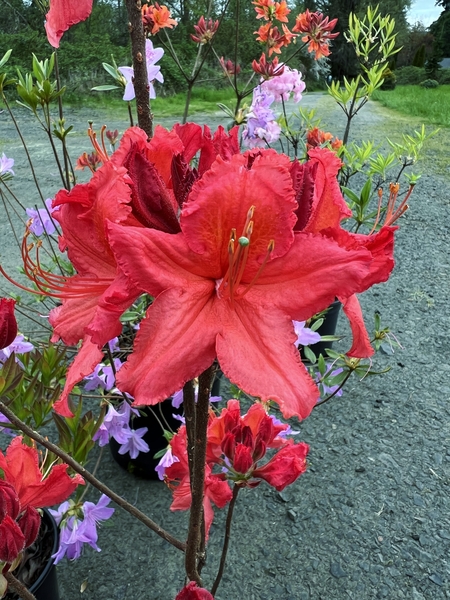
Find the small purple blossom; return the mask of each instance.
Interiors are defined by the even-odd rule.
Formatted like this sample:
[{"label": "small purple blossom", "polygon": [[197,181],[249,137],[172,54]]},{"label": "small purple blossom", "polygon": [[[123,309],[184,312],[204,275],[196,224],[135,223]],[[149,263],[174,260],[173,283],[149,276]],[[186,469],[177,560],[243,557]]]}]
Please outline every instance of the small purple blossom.
[{"label": "small purple blossom", "polygon": [[[172,405],[173,407],[178,409],[181,405],[183,402],[183,390],[179,390],[179,391],[172,395]],[[210,398],[210,402],[219,402],[223,399],[222,398],[221,396],[211,396]],[[198,396],[198,386],[196,386],[194,391],[195,397],[195,402],[197,402]]]},{"label": "small purple blossom", "polygon": [[6,424],[10,424],[10,420],[4,415],[0,413],[0,432],[4,434],[9,436],[14,437],[18,434],[17,433],[11,429],[7,427],[3,427],[1,424],[3,423]]},{"label": "small purple blossom", "polygon": [[[155,80],[163,84],[164,80],[162,73],[160,71],[160,66],[156,66],[155,64],[163,55],[165,51],[161,48],[154,48],[152,42],[148,39],[146,39],[146,57],[149,92],[150,99],[157,98],[153,84],[154,79]],[[126,81],[125,89],[124,93],[123,100],[130,101],[135,98],[135,93],[133,81],[134,73],[133,67],[126,67],[118,67],[119,72],[122,74]]]},{"label": "small purple blossom", "polygon": [[343,372],[343,368],[332,369],[332,367],[328,367],[327,371],[325,373],[322,377],[319,372],[316,375],[316,381],[319,385],[320,393],[321,398],[328,396],[335,393],[335,396],[338,397],[342,396],[343,392],[342,388],[337,391],[341,384],[329,385],[326,383],[329,378],[337,376]]},{"label": "small purple blossom", "polygon": [[176,462],[180,462],[178,458],[172,454],[172,450],[169,445],[166,452],[161,459],[158,464],[155,468],[155,470],[158,474],[159,480],[164,480],[165,469],[169,467]]},{"label": "small purple blossom", "polygon": [[300,345],[305,346],[317,343],[321,340],[320,334],[305,326],[306,321],[293,321],[294,328],[297,339],[295,343],[296,346]]},{"label": "small purple blossom", "polygon": [[267,93],[273,96],[276,102],[288,101],[292,92],[295,104],[301,101],[302,93],[306,87],[305,82],[301,79],[302,75],[298,70],[292,69],[286,65],[284,65],[284,70],[282,74],[264,81],[260,85],[261,89]]},{"label": "small purple blossom", "polygon": [[93,437],[93,441],[98,441],[100,447],[107,445],[110,437],[114,437],[118,443],[122,444],[126,442],[130,435],[130,429],[129,425],[130,417],[130,409],[123,405],[128,403],[123,402],[118,411],[117,411],[112,404],[109,405],[108,410],[105,416],[102,424]]},{"label": "small purple blossom", "polygon": [[119,337],[115,337],[109,341],[108,344],[110,352],[112,353],[120,351],[119,341]]},{"label": "small purple blossom", "polygon": [[[115,376],[113,368],[109,365],[105,365],[104,363],[100,363],[96,367],[93,373],[85,378],[86,383],[84,387],[86,391],[92,391],[100,388],[105,391],[109,391],[115,386]],[[122,364],[119,358],[114,358],[114,365],[116,373],[121,368]]]},{"label": "small purple blossom", "polygon": [[[301,432],[299,431],[293,430],[289,424],[287,424],[287,428],[279,433],[278,433],[277,437],[284,439],[291,435],[297,435]],[[269,415],[275,425],[286,425],[284,422],[278,419],[273,415]]]},{"label": "small purple blossom", "polygon": [[0,177],[8,173],[13,176],[15,175],[15,174],[12,168],[14,165],[14,159],[7,158],[5,154],[3,152],[0,158]]},{"label": "small purple blossom", "polygon": [[37,236],[41,236],[44,232],[49,235],[51,235],[57,230],[50,216],[55,209],[52,208],[52,198],[45,199],[46,208],[34,209],[36,208],[27,208],[26,212],[31,221],[29,225],[30,231]]},{"label": "small purple blossom", "polygon": [[111,500],[106,495],[102,495],[97,503],[87,502],[83,504],[82,510],[84,518],[82,520],[75,516],[65,517],[72,504],[68,501],[61,504],[57,510],[49,510],[60,527],[60,545],[58,550],[53,556],[56,565],[65,555],[70,560],[75,560],[81,556],[83,549],[83,545],[87,543],[95,550],[99,552],[101,550],[97,545],[98,536],[97,529],[97,525],[102,521],[109,519],[113,514],[115,509],[106,507]]},{"label": "small purple blossom", "polygon": [[[34,346],[31,342],[25,341],[24,335],[18,334],[12,343],[8,346],[0,350],[0,363],[4,362],[10,357],[12,353],[19,354],[24,354],[34,350]],[[16,357],[16,363],[23,364],[17,359]]]},{"label": "small purple blossom", "polygon": [[118,451],[119,454],[125,454],[128,452],[131,458],[131,459],[136,459],[140,452],[146,453],[150,451],[148,444],[142,439],[148,430],[147,426],[136,430],[130,429],[128,438],[120,447]]}]

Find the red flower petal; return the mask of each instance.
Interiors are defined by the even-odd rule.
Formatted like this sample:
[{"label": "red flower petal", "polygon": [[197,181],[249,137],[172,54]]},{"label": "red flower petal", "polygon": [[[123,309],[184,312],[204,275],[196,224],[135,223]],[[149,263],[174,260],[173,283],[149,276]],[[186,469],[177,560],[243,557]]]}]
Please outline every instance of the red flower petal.
[{"label": "red flower petal", "polygon": [[0,562],[12,563],[16,559],[19,554],[25,547],[25,537],[16,521],[12,519],[8,514],[0,523]]},{"label": "red flower petal", "polygon": [[45,27],[49,43],[55,48],[59,47],[60,40],[64,32],[68,30],[71,26],[87,19],[92,11],[92,0],[78,0],[74,2],[73,0],[50,0],[50,9],[46,16],[46,20]]},{"label": "red flower petal", "polygon": [[14,312],[15,300],[4,298],[0,298],[0,349],[6,348],[8,346],[12,343],[17,335],[18,328],[17,327],[17,323]]}]

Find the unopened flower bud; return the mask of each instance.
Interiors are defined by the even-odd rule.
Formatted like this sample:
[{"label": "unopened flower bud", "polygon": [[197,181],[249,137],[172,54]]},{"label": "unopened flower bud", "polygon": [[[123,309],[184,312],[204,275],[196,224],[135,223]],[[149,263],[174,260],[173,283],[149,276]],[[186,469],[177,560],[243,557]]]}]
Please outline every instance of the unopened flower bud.
[{"label": "unopened flower bud", "polygon": [[0,522],[8,515],[15,520],[20,511],[20,504],[18,496],[14,487],[9,483],[1,479],[0,480]]},{"label": "unopened flower bud", "polygon": [[13,342],[17,334],[17,322],[14,313],[15,299],[0,298],[0,349],[6,348],[8,346]]},{"label": "unopened flower bud", "polygon": [[8,563],[12,563],[22,551],[25,547],[25,537],[16,521],[8,515],[0,522],[0,561]]},{"label": "unopened flower bud", "polygon": [[36,539],[39,532],[41,521],[41,516],[35,508],[31,506],[27,506],[22,516],[18,520],[17,522],[24,536],[25,540],[25,548],[31,545]]}]

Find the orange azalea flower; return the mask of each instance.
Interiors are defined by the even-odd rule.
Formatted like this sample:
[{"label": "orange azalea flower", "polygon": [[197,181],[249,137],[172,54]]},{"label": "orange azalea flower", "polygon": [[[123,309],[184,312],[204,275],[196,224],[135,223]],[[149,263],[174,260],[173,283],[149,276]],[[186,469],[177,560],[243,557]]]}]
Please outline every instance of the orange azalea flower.
[{"label": "orange azalea flower", "polygon": [[284,0],[281,2],[276,2],[273,0],[259,0],[252,2],[255,6],[255,10],[257,14],[257,19],[262,19],[269,21],[277,20],[281,22],[288,22],[287,15],[291,12],[287,5],[286,1]]},{"label": "orange azalea flower", "polygon": [[253,33],[258,34],[257,40],[267,44],[268,50],[268,55],[271,56],[274,52],[278,54],[281,53],[281,48],[290,44],[292,39],[295,35],[291,33],[289,29],[284,24],[282,25],[283,31],[283,36],[277,26],[273,27],[271,23],[268,23],[260,27],[258,31]]},{"label": "orange azalea flower", "polygon": [[311,148],[322,147],[326,145],[331,146],[332,149],[335,150],[339,149],[342,145],[342,141],[337,138],[333,140],[333,136],[330,132],[325,132],[316,127],[307,132],[306,145],[307,150],[310,150]]},{"label": "orange azalea flower", "polygon": [[329,41],[337,37],[340,33],[331,33],[337,22],[337,18],[330,21],[328,17],[324,17],[323,14],[318,12],[312,13],[307,9],[305,13],[299,14],[296,18],[296,23],[292,31],[307,34],[302,37],[302,42],[308,42],[308,51],[315,54],[315,60],[330,55],[329,45]]},{"label": "orange azalea flower", "polygon": [[166,6],[160,6],[157,2],[153,5],[144,5],[142,8],[142,13],[144,28],[145,31],[153,35],[163,28],[172,28],[178,24],[176,20],[171,18],[171,14],[169,10]]}]

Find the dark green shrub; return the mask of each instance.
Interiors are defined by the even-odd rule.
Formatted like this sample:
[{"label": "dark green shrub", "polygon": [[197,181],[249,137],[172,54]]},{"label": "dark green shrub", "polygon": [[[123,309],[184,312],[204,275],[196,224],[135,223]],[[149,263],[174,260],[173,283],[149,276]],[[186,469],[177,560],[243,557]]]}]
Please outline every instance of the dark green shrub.
[{"label": "dark green shrub", "polygon": [[450,68],[443,68],[438,72],[437,77],[437,81],[438,81],[440,85],[446,85],[450,84]]},{"label": "dark green shrub", "polygon": [[439,86],[439,82],[433,79],[427,79],[423,81],[420,84],[421,87],[430,89],[435,88],[436,88]]},{"label": "dark green shrub", "polygon": [[393,71],[392,71],[388,68],[386,68],[383,73],[383,82],[381,86],[381,90],[391,90],[395,89],[396,85],[397,78]]},{"label": "dark green shrub", "polygon": [[395,70],[397,85],[419,85],[421,81],[423,81],[425,77],[425,69],[413,66],[407,66],[405,67],[401,67]]}]

